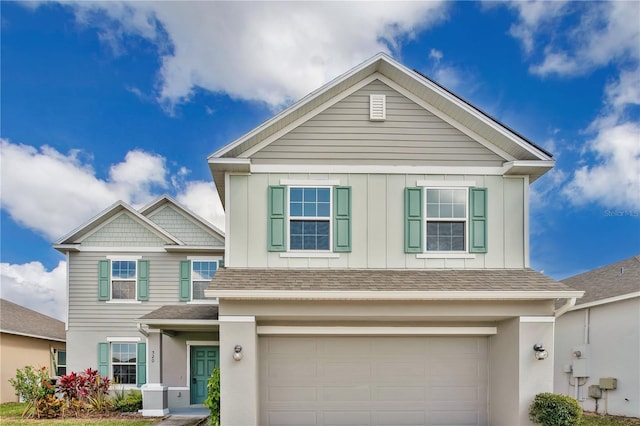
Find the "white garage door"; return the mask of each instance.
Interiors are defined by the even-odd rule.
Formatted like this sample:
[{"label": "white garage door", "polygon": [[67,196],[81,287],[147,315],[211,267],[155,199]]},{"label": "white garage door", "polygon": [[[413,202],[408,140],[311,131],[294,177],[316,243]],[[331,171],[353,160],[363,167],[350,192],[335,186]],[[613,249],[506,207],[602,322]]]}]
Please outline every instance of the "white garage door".
[{"label": "white garage door", "polygon": [[279,337],[260,337],[260,425],[485,425],[487,421],[487,337]]}]

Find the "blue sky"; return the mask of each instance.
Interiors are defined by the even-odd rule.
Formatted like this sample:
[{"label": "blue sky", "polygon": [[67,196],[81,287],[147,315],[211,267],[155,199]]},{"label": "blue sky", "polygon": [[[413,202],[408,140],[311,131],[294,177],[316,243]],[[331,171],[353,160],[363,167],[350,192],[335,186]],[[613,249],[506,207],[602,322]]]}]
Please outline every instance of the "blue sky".
[{"label": "blue sky", "polygon": [[293,102],[380,51],[388,53],[411,69],[417,69],[554,154],[557,167],[531,186],[531,266],[559,280],[640,253],[640,2],[294,2],[51,2],[1,2],[1,265],[2,297],[63,319],[66,262],[50,244],[119,199],[140,207],[165,192],[222,228],[223,215],[207,165],[206,156],[253,128]]}]

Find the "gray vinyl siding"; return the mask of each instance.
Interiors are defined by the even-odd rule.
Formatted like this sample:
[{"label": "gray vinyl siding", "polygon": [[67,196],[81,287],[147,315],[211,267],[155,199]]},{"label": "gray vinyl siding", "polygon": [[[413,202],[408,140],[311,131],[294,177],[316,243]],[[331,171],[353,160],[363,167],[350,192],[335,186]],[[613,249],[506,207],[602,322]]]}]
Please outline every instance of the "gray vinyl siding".
[{"label": "gray vinyl siding", "polygon": [[187,245],[200,246],[224,247],[224,242],[214,237],[211,233],[187,218],[170,206],[165,206],[148,217],[150,220],[169,232]]},{"label": "gray vinyl siding", "polygon": [[[316,268],[379,268],[394,269],[417,268],[521,268],[525,266],[525,179],[513,177],[466,175],[462,176],[381,174],[266,174],[254,173],[249,176],[234,175],[229,177],[229,191],[230,201],[226,211],[229,217],[227,267],[264,267],[287,268],[291,267]],[[267,252],[267,186],[280,184],[280,179],[338,179],[341,185],[352,186],[352,252],[340,253],[338,258],[282,258],[278,252]],[[417,180],[442,180],[445,187],[447,181],[474,181],[476,186],[488,188],[488,253],[477,253],[473,259],[420,259],[404,252],[404,187],[415,187]]]},{"label": "gray vinyl siding", "polygon": [[[251,156],[253,164],[275,163],[280,164],[375,164],[447,166],[500,166],[505,160],[468,136],[383,83],[376,80],[297,127]],[[374,122],[369,120],[369,94],[386,94],[387,116],[386,121]]]},{"label": "gray vinyl siding", "polygon": [[83,246],[107,247],[141,247],[162,246],[167,243],[156,234],[151,231],[132,218],[128,213],[123,213],[104,225],[81,241]]}]

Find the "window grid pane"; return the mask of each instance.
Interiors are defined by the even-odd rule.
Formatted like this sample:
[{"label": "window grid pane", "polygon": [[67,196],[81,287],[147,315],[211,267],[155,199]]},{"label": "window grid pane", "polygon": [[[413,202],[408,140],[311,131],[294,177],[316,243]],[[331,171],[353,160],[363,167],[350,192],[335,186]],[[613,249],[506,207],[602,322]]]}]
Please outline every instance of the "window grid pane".
[{"label": "window grid pane", "polygon": [[111,353],[113,377],[114,382],[121,384],[136,384],[136,367],[137,357],[136,352],[137,345],[134,343],[112,343],[111,348]]},{"label": "window grid pane", "polygon": [[192,299],[195,300],[199,300],[206,299],[204,292],[204,290],[208,287],[209,283],[209,281],[194,281],[193,284],[193,294]]},{"label": "window grid pane", "polygon": [[136,285],[135,281],[112,281],[112,299],[136,299]]},{"label": "window grid pane", "polygon": [[290,248],[293,250],[329,250],[329,221],[291,221],[290,230]]},{"label": "window grid pane", "polygon": [[465,247],[464,222],[427,222],[427,251],[464,251]]},{"label": "window grid pane", "polygon": [[289,212],[292,217],[303,217],[307,218],[320,217],[330,217],[330,188],[290,188],[290,195]]},{"label": "window grid pane", "polygon": [[331,191],[331,188],[297,187],[295,188],[290,188],[289,211],[290,218],[289,227],[289,248],[292,250],[330,250],[330,244]]},{"label": "window grid pane", "polygon": [[205,299],[204,291],[208,286],[210,282],[213,278],[217,270],[217,261],[192,261],[192,300],[200,300]]},{"label": "window grid pane", "polygon": [[426,204],[427,218],[433,219],[442,218],[449,218],[466,219],[466,190],[462,189],[427,189]]}]

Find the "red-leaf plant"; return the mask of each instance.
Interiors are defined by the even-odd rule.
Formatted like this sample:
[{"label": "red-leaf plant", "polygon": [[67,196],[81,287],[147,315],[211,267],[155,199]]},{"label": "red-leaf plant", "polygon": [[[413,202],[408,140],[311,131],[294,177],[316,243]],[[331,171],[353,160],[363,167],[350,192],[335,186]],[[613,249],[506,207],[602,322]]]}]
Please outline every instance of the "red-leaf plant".
[{"label": "red-leaf plant", "polygon": [[92,399],[101,397],[107,394],[110,386],[110,381],[108,377],[102,378],[96,370],[89,368],[79,373],[72,372],[58,379],[57,384],[57,390],[69,401],[75,400],[86,403]]}]

